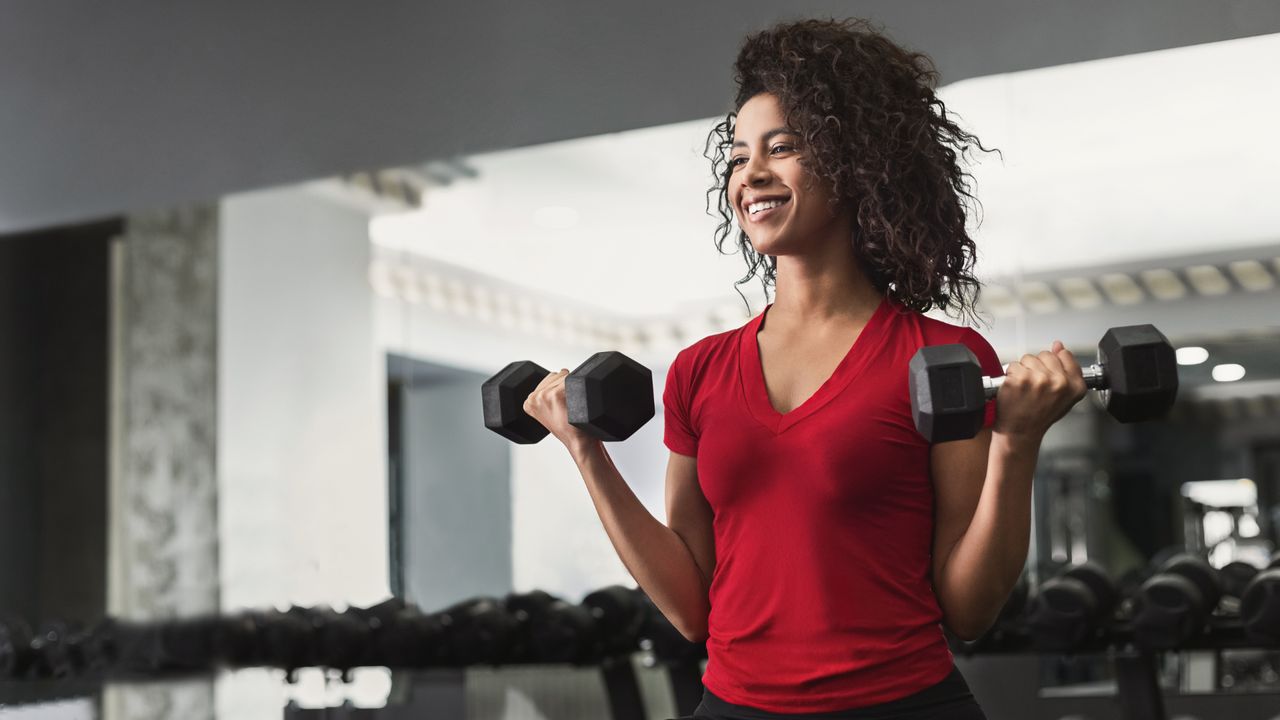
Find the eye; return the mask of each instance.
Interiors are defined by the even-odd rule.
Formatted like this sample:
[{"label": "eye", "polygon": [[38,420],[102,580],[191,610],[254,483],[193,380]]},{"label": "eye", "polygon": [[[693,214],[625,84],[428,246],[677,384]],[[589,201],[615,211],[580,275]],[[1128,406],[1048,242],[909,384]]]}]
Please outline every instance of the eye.
[{"label": "eye", "polygon": [[792,146],[784,144],[774,145],[771,151],[789,151],[794,150]]},{"label": "eye", "polygon": [[746,159],[745,156],[736,156],[738,157],[731,158],[729,162],[729,167],[732,168],[736,167],[739,163],[739,161],[745,162]]}]

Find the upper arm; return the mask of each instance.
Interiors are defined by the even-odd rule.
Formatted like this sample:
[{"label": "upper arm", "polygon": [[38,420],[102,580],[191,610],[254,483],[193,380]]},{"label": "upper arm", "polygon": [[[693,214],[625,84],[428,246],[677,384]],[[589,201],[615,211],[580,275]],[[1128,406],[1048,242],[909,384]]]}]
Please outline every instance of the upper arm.
[{"label": "upper arm", "polygon": [[667,470],[665,490],[668,525],[684,542],[689,549],[703,577],[704,586],[708,589],[715,566],[715,555],[713,529],[713,512],[702,491],[698,481],[696,458],[671,451]]},{"label": "upper arm", "polygon": [[967,530],[974,516],[984,483],[992,430],[988,427],[982,429],[974,438],[935,444],[931,448],[931,474],[935,499],[935,517],[933,547],[933,572],[936,579],[951,552]]}]

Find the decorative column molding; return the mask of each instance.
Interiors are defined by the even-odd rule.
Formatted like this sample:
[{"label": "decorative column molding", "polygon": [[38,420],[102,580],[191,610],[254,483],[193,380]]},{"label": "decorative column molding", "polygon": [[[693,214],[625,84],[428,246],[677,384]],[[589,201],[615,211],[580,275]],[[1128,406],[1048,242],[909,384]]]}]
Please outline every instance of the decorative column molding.
[{"label": "decorative column molding", "polygon": [[[125,234],[115,243],[113,259],[111,535],[108,612],[118,617],[152,620],[217,612],[219,593],[216,472],[217,264],[218,212],[216,204],[145,213],[128,218]],[[110,720],[213,720],[213,681],[111,686],[104,696],[104,716]]]}]

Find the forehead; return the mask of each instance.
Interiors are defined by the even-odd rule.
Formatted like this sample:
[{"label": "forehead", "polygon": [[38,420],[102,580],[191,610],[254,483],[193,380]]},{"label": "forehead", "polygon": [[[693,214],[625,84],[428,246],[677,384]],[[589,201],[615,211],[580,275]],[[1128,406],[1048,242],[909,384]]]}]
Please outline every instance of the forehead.
[{"label": "forehead", "polygon": [[760,139],[763,135],[771,130],[785,127],[785,117],[780,104],[773,94],[761,93],[749,99],[739,110],[735,119],[733,139],[736,142],[752,142]]}]

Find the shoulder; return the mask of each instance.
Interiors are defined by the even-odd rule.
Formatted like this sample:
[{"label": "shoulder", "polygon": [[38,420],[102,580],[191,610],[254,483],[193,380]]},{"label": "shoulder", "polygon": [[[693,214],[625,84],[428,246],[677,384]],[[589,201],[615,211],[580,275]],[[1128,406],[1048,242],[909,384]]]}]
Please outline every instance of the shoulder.
[{"label": "shoulder", "polygon": [[911,338],[909,351],[913,353],[916,347],[947,344],[963,344],[975,354],[987,374],[1000,374],[1001,370],[996,351],[987,339],[977,329],[907,309],[897,306],[895,315],[900,334]]},{"label": "shoulder", "polygon": [[964,342],[975,337],[981,338],[981,334],[970,326],[958,324],[953,322],[907,309],[896,305],[895,310],[899,323],[914,327],[926,345]]},{"label": "shoulder", "polygon": [[743,326],[701,338],[678,352],[672,364],[686,370],[695,371],[720,362],[725,362],[733,358],[746,326]]},{"label": "shoulder", "polygon": [[896,301],[889,299],[889,320],[890,334],[901,337],[910,337],[921,345],[930,345],[969,342],[982,339],[981,333],[970,326],[956,323],[933,314],[925,314],[905,307]]}]

